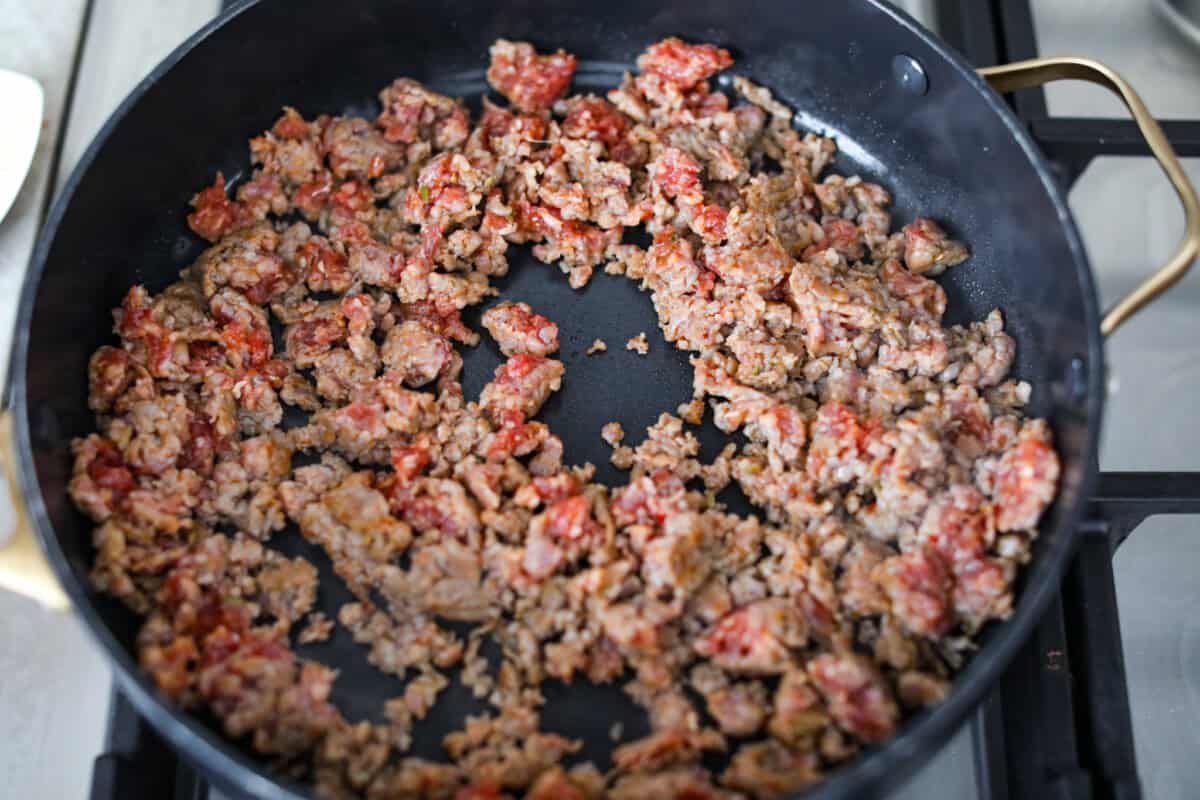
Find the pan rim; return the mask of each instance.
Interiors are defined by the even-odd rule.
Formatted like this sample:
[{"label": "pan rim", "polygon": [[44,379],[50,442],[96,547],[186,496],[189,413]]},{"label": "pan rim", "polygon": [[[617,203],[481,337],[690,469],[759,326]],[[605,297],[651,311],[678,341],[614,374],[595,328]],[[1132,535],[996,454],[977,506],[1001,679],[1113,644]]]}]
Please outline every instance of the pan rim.
[{"label": "pan rim", "polygon": [[[1063,514],[1054,548],[1043,554],[1042,581],[1024,586],[1013,614],[993,640],[976,652],[965,670],[955,676],[950,693],[942,703],[907,720],[895,737],[828,773],[823,781],[796,797],[851,798],[901,784],[955,734],[1026,641],[1059,587],[1078,535],[1077,530],[1097,477],[1096,455],[1102,422],[1104,359],[1094,276],[1066,197],[1028,131],[1005,102],[958,52],[899,8],[883,0],[863,0],[924,43],[977,91],[1023,150],[1055,208],[1081,285],[1088,340],[1087,433],[1081,451],[1082,476],[1073,506]],[[241,0],[214,18],[175,49],[146,76],[115,109],[74,168],[54,204],[41,232],[22,285],[10,364],[10,402],[14,419],[18,474],[29,517],[54,570],[94,641],[99,645],[112,666],[115,680],[137,710],[172,746],[181,758],[199,768],[218,786],[269,800],[298,800],[312,795],[307,788],[273,773],[189,713],[173,706],[155,690],[130,653],[119,643],[93,605],[86,589],[70,568],[44,504],[34,465],[26,392],[26,378],[29,331],[37,289],[56,233],[79,185],[114,130],[156,82],[214,32],[263,0]]]}]

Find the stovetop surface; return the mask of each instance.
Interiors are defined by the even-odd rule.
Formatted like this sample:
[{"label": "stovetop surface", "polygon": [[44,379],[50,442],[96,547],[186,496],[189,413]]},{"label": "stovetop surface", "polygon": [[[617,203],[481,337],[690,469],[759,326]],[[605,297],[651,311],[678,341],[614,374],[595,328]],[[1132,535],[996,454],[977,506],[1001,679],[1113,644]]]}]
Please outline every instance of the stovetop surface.
[{"label": "stovetop surface", "polygon": [[[0,289],[19,282],[21,244],[29,242],[44,201],[34,182],[67,171],[112,107],[148,68],[217,9],[218,0],[47,0],[35,9],[25,0],[0,0],[0,65],[35,72],[50,91],[50,135],[65,121],[61,160],[53,161],[54,141],[42,144],[40,165],[13,213],[0,227],[0,250]],[[1200,715],[1200,625],[1193,610],[1200,606],[1200,540],[1193,518],[1149,519],[1121,548],[1113,562],[1138,768],[1144,797],[1155,799],[1194,797],[1200,782],[1200,732],[1194,722]],[[0,593],[0,665],[7,679],[0,686],[0,751],[0,782],[12,796],[77,798],[87,796],[94,756],[100,751],[107,699],[108,671],[71,618],[52,618],[18,598]],[[1200,469],[1200,427],[1192,413],[1200,386],[1200,269],[1149,310],[1125,326],[1106,347],[1113,377],[1100,464],[1104,469]],[[1033,0],[1031,7],[1040,53],[1089,55],[1111,63],[1140,89],[1152,112],[1162,119],[1200,119],[1200,53],[1154,16],[1148,0]],[[1071,192],[1071,203],[1085,239],[1104,304],[1121,295],[1169,253],[1183,223],[1169,187],[1149,158],[1100,158],[1082,175]],[[891,798],[995,798],[1001,763],[984,770],[988,753],[968,726]],[[1121,108],[1098,88],[1067,83],[1047,90],[1048,111],[1060,116],[1119,117]],[[62,66],[50,53],[78,44],[82,68],[74,101],[66,108]],[[899,2],[929,25],[940,6],[986,6],[981,0]],[[7,353],[11,300],[0,302],[0,353]],[[1004,726],[1004,710],[994,706],[978,725]],[[1045,669],[1044,652],[1031,648],[1029,669]],[[1070,798],[1075,785],[1068,774],[1053,789]],[[1200,183],[1200,161],[1185,159],[1190,176]],[[1067,615],[1063,626],[1087,627],[1078,617]],[[84,9],[91,8],[89,25],[81,25]]]},{"label": "stovetop surface", "polygon": [[[1200,682],[1200,580],[1200,534],[1195,517],[1160,517],[1147,520],[1120,548],[1113,561],[1139,775],[1146,799],[1195,798],[1200,792]],[[1106,346],[1111,378],[1100,464],[1106,470],[1200,470],[1200,424],[1195,413],[1200,385],[1200,271],[1196,270],[1144,314],[1131,320]],[[1113,65],[1137,88],[1159,119],[1200,119],[1200,51],[1157,17],[1145,0],[1043,0],[1032,4],[1042,53],[1088,54]],[[1183,230],[1182,214],[1167,183],[1155,165],[1147,158],[1102,158],[1093,163],[1071,190],[1071,206],[1083,233],[1104,307],[1137,283],[1151,264],[1163,263]],[[1049,88],[1047,97],[1050,114],[1092,117],[1121,114],[1120,106],[1097,87],[1065,84]],[[1194,183],[1200,180],[1200,160],[1188,157],[1183,163]]]}]

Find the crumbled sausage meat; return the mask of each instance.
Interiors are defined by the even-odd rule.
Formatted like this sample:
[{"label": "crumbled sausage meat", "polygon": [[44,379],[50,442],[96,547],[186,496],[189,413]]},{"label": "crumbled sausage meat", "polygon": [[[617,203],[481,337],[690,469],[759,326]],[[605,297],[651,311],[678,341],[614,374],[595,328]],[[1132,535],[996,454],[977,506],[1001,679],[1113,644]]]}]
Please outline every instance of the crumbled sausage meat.
[{"label": "crumbled sausage meat", "polygon": [[[249,145],[252,165],[235,186],[219,174],[192,199],[187,225],[209,244],[193,265],[158,294],[134,285],[114,312],[114,341],[87,362],[87,401],[97,427],[72,443],[71,499],[95,524],[91,583],[145,617],[136,642],[140,663],[164,695],[186,708],[204,709],[228,732],[329,797],[769,798],[801,790],[864,746],[886,741],[908,713],[940,701],[979,628],[1012,612],[1014,583],[1062,472],[1046,422],[1026,417],[1032,387],[1007,377],[1017,348],[998,310],[969,325],[944,325],[948,295],[932,278],[970,256],[937,222],[921,216],[894,232],[887,189],[854,176],[822,174],[836,153],[834,140],[794,129],[791,110],[741,75],[732,80],[740,101],[709,84],[733,59],[726,49],[670,37],[649,47],[620,85],[604,95],[568,95],[576,57],[500,39],[491,48],[487,79],[509,105],[486,101],[474,125],[467,104],[401,77],[382,89],[378,117],[304,117],[291,107]],[[505,358],[477,398],[464,395],[460,347],[478,343],[470,310],[494,294],[511,246],[525,246],[581,289],[600,266],[649,292],[665,342],[691,356],[694,394],[627,447],[618,422],[601,429],[625,478],[611,489],[594,481],[592,465],[573,466],[563,441],[537,415],[567,376],[555,322],[516,299],[491,306],[481,321]],[[330,600],[308,560],[281,556],[271,540],[294,535],[321,549],[352,597],[335,615],[372,664],[403,684],[373,719],[349,720],[330,699],[335,672],[293,651],[331,637],[335,622],[313,608]],[[649,733],[614,745],[611,771],[561,764],[581,743],[539,729],[545,679],[617,683],[647,714]],[[464,719],[442,742],[450,764],[408,756],[418,720],[437,713],[455,666],[487,712]],[[696,434],[707,404],[720,431],[745,434],[705,464]],[[764,518],[732,515],[716,495],[734,480]],[[627,227],[647,232],[649,246],[627,243]],[[626,345],[644,356],[651,344],[643,332]]]}]

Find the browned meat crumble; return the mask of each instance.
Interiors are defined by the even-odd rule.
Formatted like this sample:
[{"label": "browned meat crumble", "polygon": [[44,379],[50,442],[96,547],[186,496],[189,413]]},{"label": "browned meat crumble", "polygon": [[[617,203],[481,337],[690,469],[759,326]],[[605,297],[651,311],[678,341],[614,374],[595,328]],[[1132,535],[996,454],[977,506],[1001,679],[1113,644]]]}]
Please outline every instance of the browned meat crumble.
[{"label": "browned meat crumble", "polygon": [[[790,110],[744,78],[734,79],[743,103],[711,89],[708,79],[733,63],[726,50],[670,39],[651,45],[619,87],[604,95],[568,95],[575,57],[497,40],[487,78],[511,105],[488,104],[474,124],[463,104],[402,77],[381,91],[379,118],[303,117],[291,108],[250,145],[253,173],[230,197],[222,175],[195,196],[189,225],[212,244],[176,283],[155,295],[135,285],[113,314],[119,345],[99,348],[87,371],[96,432],[75,442],[71,498],[95,523],[92,583],[144,616],[137,652],[162,693],[183,707],[202,707],[291,774],[308,774],[321,797],[768,798],[819,781],[824,770],[891,736],[907,712],[939,701],[978,628],[1010,613],[1014,578],[1056,489],[1059,467],[1046,422],[1023,415],[1031,387],[1006,378],[1015,351],[998,311],[970,326],[943,326],[946,293],[929,278],[967,258],[967,249],[926,218],[892,232],[888,191],[859,177],[825,174],[836,143],[792,128]],[[649,292],[666,341],[691,354],[696,398],[658,420],[638,446],[622,446],[619,424],[603,430],[629,480],[610,490],[564,459],[562,441],[535,415],[565,380],[555,323],[520,301],[493,306],[482,323],[507,359],[477,399],[463,396],[457,347],[479,342],[459,313],[489,296],[511,244],[526,244],[580,288],[598,266],[636,281]],[[314,606],[317,571],[262,546],[289,523],[324,550],[356,599],[337,615],[377,668],[407,680],[378,723],[349,720],[329,701],[335,671],[294,655],[289,632]],[[611,771],[563,763],[581,743],[540,730],[541,681],[618,681],[649,715],[651,734],[614,746]],[[413,722],[427,715],[458,665],[464,682],[493,708],[445,738],[446,764],[407,756]],[[749,440],[704,465],[693,433],[708,400],[718,428]],[[714,495],[735,480],[767,520],[730,515]],[[315,614],[295,633],[300,644],[329,637],[333,621]],[[486,637],[502,644],[503,660],[494,676],[479,651]],[[621,243],[632,225],[654,236],[649,248]],[[307,424],[283,429],[284,406],[308,412]],[[714,774],[701,758],[724,751],[728,765]],[[283,349],[274,348],[270,322],[283,326]],[[465,639],[441,622],[474,624]]]},{"label": "browned meat crumble", "polygon": [[645,332],[641,332],[634,337],[628,340],[626,344],[626,349],[634,352],[639,355],[646,355],[649,350],[649,344],[647,340]]},{"label": "browned meat crumble", "polygon": [[601,432],[601,436],[605,442],[609,444],[611,447],[616,448],[624,438],[625,434],[623,427],[620,422],[612,421],[603,426]]},{"label": "browned meat crumble", "polygon": [[321,612],[314,612],[309,618],[307,623],[297,637],[297,643],[302,644],[308,644],[328,640],[334,629],[334,621]]}]

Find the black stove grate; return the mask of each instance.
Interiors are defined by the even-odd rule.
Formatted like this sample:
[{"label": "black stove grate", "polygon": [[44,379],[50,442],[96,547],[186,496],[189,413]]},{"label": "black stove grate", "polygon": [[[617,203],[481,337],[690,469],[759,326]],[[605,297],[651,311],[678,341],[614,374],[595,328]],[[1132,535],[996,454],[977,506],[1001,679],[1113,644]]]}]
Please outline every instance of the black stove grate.
[{"label": "black stove grate", "polygon": [[[1156,514],[1200,513],[1200,473],[1112,473],[1102,475],[1085,532],[1060,593],[1033,635],[972,720],[979,798],[983,800],[1042,798],[1049,800],[1140,800],[1142,794],[1138,778],[1111,559],[1116,548],[1143,519]],[[179,759],[120,693],[114,691],[105,750],[95,761],[91,800],[204,800],[210,795],[206,780]],[[1017,91],[1008,100],[1057,169],[1063,185],[1069,188],[1096,156],[1149,156],[1139,131],[1131,120],[1050,117],[1043,89]],[[937,0],[933,3],[940,35],[975,64],[983,66],[1036,57],[1038,49],[1030,0]],[[1164,121],[1163,127],[1180,156],[1200,156],[1200,121]],[[239,0],[224,0],[225,8]]]},{"label": "black stove grate", "polygon": [[[1031,133],[1046,156],[1060,168],[1062,181],[1069,187],[1094,159],[1099,156],[1148,156],[1149,152],[1135,123],[1129,119],[1054,117],[1049,114],[1044,89],[1032,88],[1014,93],[1009,99],[1018,116],[1027,123]],[[945,40],[958,49],[975,65],[987,66],[1038,57],[1039,53],[1030,0],[934,0],[937,27]],[[1168,120],[1160,123],[1180,157],[1200,156],[1200,120]]]},{"label": "black stove grate", "polygon": [[[973,730],[981,800],[1036,797],[1069,800],[1137,800],[1141,799],[1112,565],[1113,552],[1142,520],[1155,514],[1200,513],[1200,475],[1189,473],[1103,473],[1081,544],[1070,567],[1061,592],[1026,645],[976,715]],[[1034,87],[1009,95],[1009,102],[1058,172],[1059,181],[1069,189],[1097,156],[1146,156],[1151,155],[1133,120],[1056,117],[1049,115],[1044,89]],[[1030,0],[938,0],[933,4],[941,35],[976,65],[985,66],[1038,57],[1039,51]],[[1180,156],[1200,156],[1200,121],[1165,121],[1161,125]]]},{"label": "black stove grate", "polygon": [[114,688],[110,708],[104,752],[94,762],[90,800],[208,800],[210,794],[207,783],[197,772],[186,765],[149,724],[140,717],[122,693]]}]

